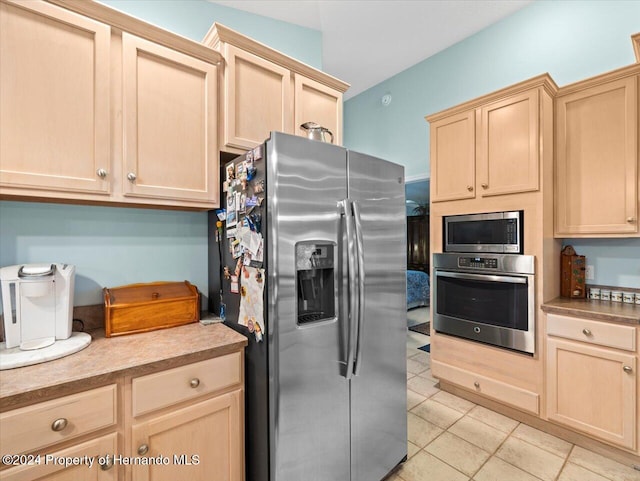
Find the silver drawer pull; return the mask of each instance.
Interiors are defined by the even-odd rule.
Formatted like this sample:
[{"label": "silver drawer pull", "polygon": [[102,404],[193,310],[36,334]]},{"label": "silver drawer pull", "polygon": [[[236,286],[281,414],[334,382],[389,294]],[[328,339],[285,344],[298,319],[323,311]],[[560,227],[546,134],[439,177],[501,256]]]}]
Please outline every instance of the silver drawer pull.
[{"label": "silver drawer pull", "polygon": [[582,331],[585,336],[591,336],[592,334],[592,333],[589,329],[585,328]]},{"label": "silver drawer pull", "polygon": [[134,172],[130,172],[127,174],[127,178],[130,182],[134,183],[137,177]]},{"label": "silver drawer pull", "polygon": [[478,389],[480,388],[480,383],[477,381],[475,381],[474,384],[475,388]]},{"label": "silver drawer pull", "polygon": [[66,428],[68,424],[68,420],[65,418],[59,418],[54,421],[51,425],[51,429],[56,432],[60,432]]},{"label": "silver drawer pull", "polygon": [[200,385],[200,381],[198,378],[194,378],[190,380],[190,387],[192,388],[196,388]]},{"label": "silver drawer pull", "polygon": [[137,452],[139,455],[143,455],[147,454],[149,450],[149,446],[147,444],[144,444],[140,445],[137,451]]},{"label": "silver drawer pull", "polygon": [[107,171],[103,168],[99,168],[96,172],[97,176],[104,179],[107,175]]},{"label": "silver drawer pull", "polygon": [[633,370],[631,366],[626,366],[626,364],[623,368],[623,370],[625,373],[629,373],[629,374],[633,372]]},{"label": "silver drawer pull", "polygon": [[102,471],[106,471],[110,469],[114,466],[114,462],[112,456],[108,454],[100,457],[99,459],[103,460],[102,464],[100,464],[100,468]]},{"label": "silver drawer pull", "polygon": [[635,223],[636,219],[633,217],[628,217],[627,219],[627,223]]}]

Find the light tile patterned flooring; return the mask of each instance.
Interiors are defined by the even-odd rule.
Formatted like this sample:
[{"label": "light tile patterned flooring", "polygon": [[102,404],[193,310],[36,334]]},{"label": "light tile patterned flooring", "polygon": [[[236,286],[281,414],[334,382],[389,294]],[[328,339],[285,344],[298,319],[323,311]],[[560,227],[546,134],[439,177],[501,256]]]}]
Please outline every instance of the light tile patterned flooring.
[{"label": "light tile patterned flooring", "polygon": [[[407,339],[408,396],[408,460],[386,481],[609,481],[640,481],[640,472],[610,459],[572,444],[478,405],[440,390],[431,375],[429,354],[416,348],[429,343],[429,337],[409,331]],[[409,325],[425,321],[429,311],[425,308],[408,311]]]}]

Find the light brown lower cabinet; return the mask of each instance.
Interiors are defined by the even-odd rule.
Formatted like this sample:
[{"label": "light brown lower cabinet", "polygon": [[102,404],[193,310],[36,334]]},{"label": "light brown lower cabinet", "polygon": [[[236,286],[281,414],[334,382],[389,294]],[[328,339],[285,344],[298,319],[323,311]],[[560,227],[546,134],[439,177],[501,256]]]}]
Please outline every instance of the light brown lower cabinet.
[{"label": "light brown lower cabinet", "polygon": [[[219,356],[134,377],[124,375],[112,384],[29,405],[0,413],[0,456],[17,455],[14,462],[0,466],[0,479],[10,481],[100,481],[133,480],[244,481],[244,376],[243,351],[239,350]],[[64,459],[78,460],[81,464],[64,466]]]},{"label": "light brown lower cabinet", "polygon": [[634,354],[572,341],[549,338],[547,342],[547,413],[549,419],[602,440],[630,449],[636,449],[636,395],[637,391],[636,358]]},{"label": "light brown lower cabinet", "polygon": [[439,361],[431,360],[431,366],[433,375],[439,379],[456,385],[473,392],[502,403],[536,415],[539,414],[539,394],[492,378],[472,371],[454,366]]},{"label": "light brown lower cabinet", "polygon": [[[112,460],[106,463],[107,455],[112,456],[117,453],[117,433],[112,433],[45,455],[35,455],[29,458],[33,464],[23,464],[1,472],[0,477],[3,481],[115,481],[120,478]],[[77,460],[81,464],[65,466],[66,460]],[[101,465],[97,460],[106,460]]]},{"label": "light brown lower cabinet", "polygon": [[604,322],[592,319],[548,313],[546,327],[547,341],[546,370],[547,418],[551,421],[558,423],[602,441],[631,450],[637,450],[637,417],[638,385],[636,372],[637,362],[637,328],[633,325]]},{"label": "light brown lower cabinet", "polygon": [[244,481],[243,366],[242,352],[238,351],[221,356],[134,378],[131,382],[131,432],[130,457],[141,462],[132,466],[132,481],[157,481],[183,479],[191,481]]},{"label": "light brown lower cabinet", "polygon": [[242,435],[241,412],[242,392],[238,390],[168,413],[134,425],[132,429],[133,445],[133,456],[144,456],[154,464],[134,466],[132,480],[137,481],[171,481],[179,479],[188,479],[192,481],[241,481],[243,477]]}]

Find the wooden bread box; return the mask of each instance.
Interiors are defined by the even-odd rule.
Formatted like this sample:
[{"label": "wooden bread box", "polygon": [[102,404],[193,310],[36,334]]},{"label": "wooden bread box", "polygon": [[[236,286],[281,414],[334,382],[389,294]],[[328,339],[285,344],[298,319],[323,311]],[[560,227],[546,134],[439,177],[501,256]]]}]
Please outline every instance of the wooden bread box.
[{"label": "wooden bread box", "polygon": [[111,288],[104,288],[105,316],[105,325],[106,337],[143,332],[172,327],[199,321],[199,298],[197,288],[187,281],[183,282],[159,282],[134,284]]}]

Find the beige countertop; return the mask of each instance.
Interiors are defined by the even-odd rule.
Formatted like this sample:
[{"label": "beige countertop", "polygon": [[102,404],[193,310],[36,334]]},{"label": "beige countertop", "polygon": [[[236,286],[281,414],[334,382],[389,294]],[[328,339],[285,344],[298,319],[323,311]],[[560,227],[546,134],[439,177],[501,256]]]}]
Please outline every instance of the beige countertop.
[{"label": "beige countertop", "polygon": [[575,299],[559,297],[542,304],[541,308],[545,312],[563,315],[582,316],[586,316],[592,319],[611,322],[633,324],[640,325],[640,305],[630,304],[616,302],[582,299]]},{"label": "beige countertop", "polygon": [[157,370],[166,369],[235,351],[247,345],[247,338],[220,323],[204,326],[198,323],[144,333],[106,338],[103,330],[91,331],[92,341],[87,348],[63,358],[30,366],[0,371],[0,411],[26,404],[106,384],[124,376],[140,375]]}]

